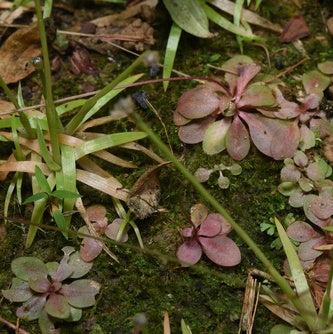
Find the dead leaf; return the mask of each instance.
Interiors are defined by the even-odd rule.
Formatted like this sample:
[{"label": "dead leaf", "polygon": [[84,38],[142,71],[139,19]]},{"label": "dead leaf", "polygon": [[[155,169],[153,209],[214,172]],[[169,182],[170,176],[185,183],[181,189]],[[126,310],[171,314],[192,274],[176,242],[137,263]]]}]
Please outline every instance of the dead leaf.
[{"label": "dead leaf", "polygon": [[36,70],[30,61],[35,57],[39,56],[41,54],[38,29],[36,24],[33,25],[19,29],[10,36],[4,43],[0,49],[0,74],[7,84],[17,82],[23,79]]},{"label": "dead leaf", "polygon": [[91,59],[89,52],[84,48],[77,45],[76,45],[74,49],[73,53],[70,59],[71,68],[73,73],[77,75],[79,75],[83,73],[90,75],[96,75],[98,72],[96,68]]},{"label": "dead leaf", "polygon": [[308,36],[310,35],[310,32],[308,27],[305,21],[303,16],[295,16],[287,23],[283,30],[283,31],[280,36],[280,41],[285,43],[289,43]]},{"label": "dead leaf", "polygon": [[168,163],[164,163],[148,169],[136,182],[132,188],[130,192],[129,197],[127,204],[129,208],[134,214],[138,219],[144,219],[157,211],[160,198],[160,185],[158,177],[160,172],[161,168]]},{"label": "dead leaf", "polygon": [[11,115],[16,109],[13,103],[4,100],[0,100],[0,119],[3,118],[10,117]]}]

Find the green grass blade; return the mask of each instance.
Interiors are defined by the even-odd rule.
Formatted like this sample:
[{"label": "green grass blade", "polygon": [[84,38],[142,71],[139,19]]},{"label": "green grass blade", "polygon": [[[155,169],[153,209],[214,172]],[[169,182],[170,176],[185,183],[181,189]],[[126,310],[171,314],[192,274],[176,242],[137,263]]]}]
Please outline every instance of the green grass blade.
[{"label": "green grass blade", "polygon": [[326,328],[329,322],[332,322],[331,315],[332,317],[333,302],[331,298],[332,285],[333,273],[333,263],[331,260],[331,264],[326,288],[322,302],[319,313],[319,317],[322,328]]},{"label": "green grass blade", "polygon": [[181,319],[181,326],[182,334],[192,334],[192,332],[189,326],[187,325],[183,319]]},{"label": "green grass blade", "polygon": [[60,170],[61,167],[54,161],[50,152],[47,147],[44,137],[43,133],[40,126],[39,121],[37,121],[36,125],[38,144],[39,142],[40,153],[42,157],[46,163],[50,170],[56,171]]},{"label": "green grass blade", "polygon": [[58,209],[53,212],[53,218],[56,223],[56,224],[62,232],[62,233],[67,240],[68,238],[68,231],[70,226],[69,225],[68,220],[66,220],[64,216],[60,210]]},{"label": "green grass blade", "polygon": [[81,197],[81,195],[76,192],[74,192],[66,190],[57,190],[53,192],[52,191],[51,196],[52,196],[59,199],[63,200],[64,199],[76,199]]},{"label": "green grass blade", "polygon": [[298,296],[298,297],[301,302],[301,309],[297,309],[303,317],[309,327],[313,329],[316,323],[317,319],[317,314],[306,277],[303,268],[301,264],[294,246],[290,240],[284,229],[282,225],[276,217],[275,222],[279,236],[283,246],[289,265],[292,276]]},{"label": "green grass blade", "polygon": [[122,133],[119,133],[107,135],[86,142],[80,146],[76,148],[74,152],[75,154],[75,159],[77,160],[81,158],[86,155],[99,151],[112,147],[136,141],[146,137],[147,136],[145,132],[126,132]]},{"label": "green grass blade", "polygon": [[12,122],[12,134],[13,142],[15,147],[15,151],[14,153],[15,157],[18,161],[22,161],[25,160],[25,156],[19,143],[18,133],[17,132],[17,128],[15,122]]},{"label": "green grass blade", "polygon": [[23,203],[25,205],[31,203],[36,202],[43,199],[47,199],[49,198],[49,194],[45,192],[40,192],[38,193],[37,193],[33,195],[28,197]]},{"label": "green grass blade", "polygon": [[240,23],[241,17],[244,1],[245,0],[236,0],[235,4],[234,17],[234,23],[236,26],[240,26]]},{"label": "green grass blade", "polygon": [[18,171],[18,175],[16,183],[16,193],[19,205],[23,204],[22,203],[22,189],[23,177],[23,173],[19,172]]},{"label": "green grass blade", "polygon": [[[169,79],[171,75],[177,50],[182,31],[182,29],[175,23],[173,23],[170,31],[166,49],[163,68],[163,79]],[[164,81],[163,83],[164,91],[166,91],[168,87],[169,83],[169,81]]]},{"label": "green grass blade", "polygon": [[249,40],[260,40],[260,38],[252,33],[246,30],[241,27],[236,26],[236,25],[224,18],[224,17],[207,5],[205,5],[204,8],[207,15],[211,21],[212,21],[224,29],[229,31],[235,34],[245,38]]},{"label": "green grass blade", "polygon": [[50,17],[51,15],[52,10],[53,0],[45,0],[44,4],[43,17],[44,19]]},{"label": "green grass blade", "polygon": [[51,192],[51,188],[46,178],[41,170],[37,165],[35,168],[35,176],[38,183],[38,185],[41,190],[41,192],[46,192],[44,193],[50,194]]},{"label": "green grass blade", "polygon": [[7,190],[5,199],[4,204],[4,217],[5,223],[8,217],[9,207],[9,204],[10,206],[12,196],[16,186],[17,176],[18,172],[17,174],[16,172],[12,180],[9,185]]},{"label": "green grass blade", "polygon": [[87,101],[86,99],[78,99],[73,101],[67,102],[56,107],[56,112],[57,112],[59,116],[61,116],[67,113],[83,106]]}]

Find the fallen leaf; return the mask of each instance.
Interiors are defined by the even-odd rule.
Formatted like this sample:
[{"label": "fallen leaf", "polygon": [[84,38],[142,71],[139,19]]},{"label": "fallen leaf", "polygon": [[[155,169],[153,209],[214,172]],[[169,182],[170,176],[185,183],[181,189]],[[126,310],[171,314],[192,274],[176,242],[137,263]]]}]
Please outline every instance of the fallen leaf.
[{"label": "fallen leaf", "polygon": [[299,39],[306,37],[310,35],[310,32],[308,27],[305,21],[303,16],[295,16],[288,22],[284,28],[282,34],[281,32],[280,38],[281,42],[288,43],[293,42]]},{"label": "fallen leaf", "polygon": [[71,57],[70,58],[71,69],[74,74],[79,75],[83,73],[85,74],[92,75],[96,75],[98,72],[91,59],[89,52],[84,48],[77,45],[75,45],[73,53]]},{"label": "fallen leaf", "polygon": [[136,182],[132,188],[128,199],[127,204],[129,208],[134,214],[137,218],[142,219],[146,218],[157,211],[160,198],[160,185],[158,177],[160,171],[162,167],[168,163],[164,163],[153,167],[147,170]]},{"label": "fallen leaf", "polygon": [[10,36],[4,43],[0,49],[0,74],[1,76],[7,84],[17,82],[23,79],[36,70],[31,61],[33,58],[41,55],[39,36],[37,25],[35,24],[31,26],[19,29]]}]

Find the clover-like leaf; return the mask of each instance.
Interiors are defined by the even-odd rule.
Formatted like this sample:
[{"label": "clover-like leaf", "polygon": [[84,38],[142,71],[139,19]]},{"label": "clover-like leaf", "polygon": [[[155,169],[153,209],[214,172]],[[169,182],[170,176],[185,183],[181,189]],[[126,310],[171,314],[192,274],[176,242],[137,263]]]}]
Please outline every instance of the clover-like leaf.
[{"label": "clover-like leaf", "polygon": [[83,279],[75,281],[68,285],[63,285],[61,292],[66,298],[69,304],[74,307],[79,308],[83,308],[93,306],[95,303],[95,297],[99,292],[100,288],[100,284],[92,280]]},{"label": "clover-like leaf", "polygon": [[2,290],[2,294],[4,297],[12,302],[25,302],[30,298],[32,297],[32,293],[27,282],[15,277],[12,279],[12,283],[10,289],[4,290]]},{"label": "clover-like leaf", "polygon": [[240,251],[238,247],[233,240],[227,237],[222,235],[217,236],[212,238],[199,237],[200,243],[205,254],[210,260],[219,265],[228,267],[230,266],[234,266],[240,263],[241,259],[241,255]]},{"label": "clover-like leaf", "polygon": [[222,175],[220,175],[217,181],[218,185],[221,189],[227,189],[229,187],[230,183],[230,182],[229,178]]},{"label": "clover-like leaf", "polygon": [[30,279],[35,279],[39,277],[41,278],[47,276],[48,272],[46,265],[40,259],[33,257],[20,257],[15,259],[14,259],[11,264],[11,268],[13,273],[19,278],[23,280],[27,281]]},{"label": "clover-like leaf", "polygon": [[226,135],[226,147],[229,154],[233,159],[237,160],[241,160],[246,157],[250,149],[250,137],[248,131],[243,123],[240,118],[236,116],[233,121]]},{"label": "clover-like leaf", "polygon": [[48,299],[45,305],[45,310],[47,313],[53,317],[61,319],[65,319],[69,317],[70,315],[70,307],[66,297],[60,294],[51,294]]},{"label": "clover-like leaf", "polygon": [[198,180],[198,181],[202,183],[208,181],[209,178],[212,172],[212,170],[205,168],[200,167],[200,168],[197,169],[194,175]]},{"label": "clover-like leaf", "polygon": [[320,73],[319,71],[314,70],[303,74],[302,78],[302,82],[305,90],[307,94],[322,94],[322,93],[328,86],[330,82],[330,79],[326,76]]},{"label": "clover-like leaf", "polygon": [[204,152],[210,155],[216,154],[222,152],[226,147],[226,137],[228,130],[230,126],[230,121],[226,119],[222,119],[211,124],[206,130],[203,139],[203,148]]},{"label": "clover-like leaf", "polygon": [[34,320],[39,318],[46,302],[46,295],[42,295],[40,296],[33,296],[20,307],[17,309],[16,313],[17,317],[28,320]]},{"label": "clover-like leaf", "polygon": [[202,255],[202,249],[200,245],[197,241],[193,240],[188,240],[190,241],[185,241],[178,249],[176,254],[178,259],[184,267],[189,266],[196,264],[200,259]]}]

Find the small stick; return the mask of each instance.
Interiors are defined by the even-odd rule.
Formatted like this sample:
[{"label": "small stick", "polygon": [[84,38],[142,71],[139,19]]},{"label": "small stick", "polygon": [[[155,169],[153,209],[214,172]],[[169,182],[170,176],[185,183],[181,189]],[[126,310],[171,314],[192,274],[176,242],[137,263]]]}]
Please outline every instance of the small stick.
[{"label": "small stick", "polygon": [[307,57],[306,57],[304,58],[295,64],[290,66],[278,74],[277,74],[276,78],[279,78],[286,75],[287,74],[288,74],[296,69],[296,68],[304,63],[310,59]]},{"label": "small stick", "polygon": [[25,330],[18,327],[19,323],[14,324],[8,321],[0,316],[0,322],[7,326],[8,327],[16,331],[15,332],[15,333],[22,334],[29,334],[29,332],[25,331]]}]

